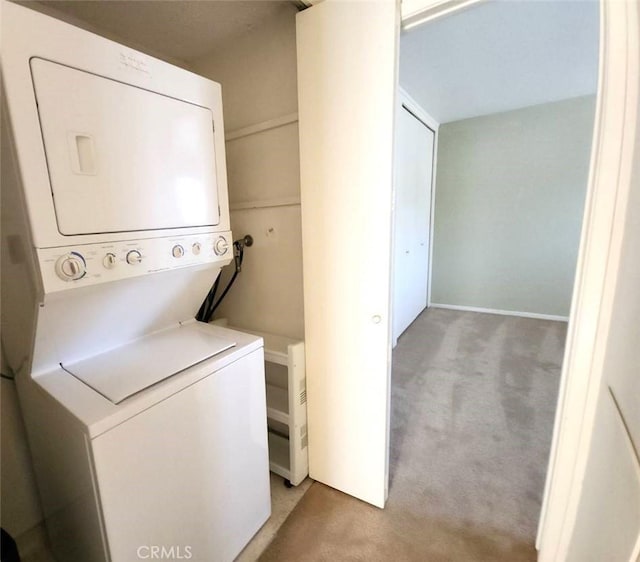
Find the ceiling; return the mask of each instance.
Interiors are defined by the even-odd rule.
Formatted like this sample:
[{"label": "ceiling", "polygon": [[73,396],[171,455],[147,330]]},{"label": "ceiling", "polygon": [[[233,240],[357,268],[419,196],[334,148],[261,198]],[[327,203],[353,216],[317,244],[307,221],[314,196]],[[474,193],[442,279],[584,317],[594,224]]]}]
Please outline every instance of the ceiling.
[{"label": "ceiling", "polygon": [[[490,0],[402,33],[400,60],[400,84],[440,123],[595,93],[597,76],[598,26],[598,0]],[[77,24],[148,53],[178,63],[186,63],[205,55],[235,36],[249,32],[271,18],[286,12],[296,11],[301,2],[277,0],[57,0],[19,2]]]},{"label": "ceiling", "polygon": [[417,102],[438,122],[442,123],[596,93],[599,24],[598,1],[580,0],[567,1],[511,0],[484,2],[453,15],[441,18],[403,33],[401,37],[400,60],[400,83]]},{"label": "ceiling", "polygon": [[53,15],[57,12],[88,24],[90,29],[99,32],[106,32],[105,35],[156,56],[162,56],[187,62],[205,55],[233,37],[250,31],[266,20],[283,12],[297,10],[292,1],[272,0],[247,1],[243,0],[176,0],[172,1],[142,0],[58,0],[22,3]]}]

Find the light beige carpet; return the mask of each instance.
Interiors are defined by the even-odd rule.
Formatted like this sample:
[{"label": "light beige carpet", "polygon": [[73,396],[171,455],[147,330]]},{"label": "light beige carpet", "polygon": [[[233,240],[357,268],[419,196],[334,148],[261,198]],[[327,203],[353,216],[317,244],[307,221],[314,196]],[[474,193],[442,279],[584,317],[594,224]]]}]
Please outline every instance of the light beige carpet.
[{"label": "light beige carpet", "polygon": [[394,352],[392,391],[390,487],[387,507],[382,511],[316,482],[312,485],[260,559],[266,562],[343,560],[510,561],[535,560],[534,541],[549,451],[566,328],[565,323],[435,309],[424,312],[401,338]]}]

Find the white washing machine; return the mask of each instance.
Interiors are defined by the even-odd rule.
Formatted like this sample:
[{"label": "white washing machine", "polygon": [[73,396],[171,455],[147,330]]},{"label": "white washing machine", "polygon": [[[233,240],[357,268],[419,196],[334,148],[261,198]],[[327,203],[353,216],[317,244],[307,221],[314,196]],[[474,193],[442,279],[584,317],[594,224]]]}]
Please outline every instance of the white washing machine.
[{"label": "white washing machine", "polygon": [[4,90],[2,161],[2,337],[6,359],[15,374],[46,524],[58,560],[128,562],[141,559],[195,560],[205,562],[233,560],[269,516],[270,506],[263,352],[262,339],[193,320],[218,271],[232,260],[220,85],[77,28],[11,3],[2,3],[3,71]]}]

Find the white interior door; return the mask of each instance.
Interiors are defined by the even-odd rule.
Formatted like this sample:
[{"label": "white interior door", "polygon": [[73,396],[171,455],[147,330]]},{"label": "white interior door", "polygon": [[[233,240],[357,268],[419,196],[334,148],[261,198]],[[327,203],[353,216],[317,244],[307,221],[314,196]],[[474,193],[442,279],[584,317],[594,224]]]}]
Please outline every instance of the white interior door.
[{"label": "white interior door", "polygon": [[403,105],[398,112],[396,125],[395,172],[394,242],[393,337],[394,342],[427,306],[428,284],[432,179],[435,133],[414,115]]},{"label": "white interior door", "polygon": [[297,15],[297,43],[305,327],[308,404],[309,465],[310,477],[382,508],[386,499],[388,472],[389,388],[391,347],[390,302],[394,106],[399,17],[394,0],[372,2],[323,1]]}]

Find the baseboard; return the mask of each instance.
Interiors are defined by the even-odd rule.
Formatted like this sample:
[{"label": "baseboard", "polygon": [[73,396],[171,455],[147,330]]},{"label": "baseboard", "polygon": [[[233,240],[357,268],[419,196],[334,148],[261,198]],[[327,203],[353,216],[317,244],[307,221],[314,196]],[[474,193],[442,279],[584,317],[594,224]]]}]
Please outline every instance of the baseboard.
[{"label": "baseboard", "polygon": [[476,307],[455,305],[434,303],[430,303],[430,307],[435,308],[473,312],[502,315],[538,319],[564,322],[568,322],[569,318],[568,316],[551,315],[535,313],[503,310],[492,309]]}]

